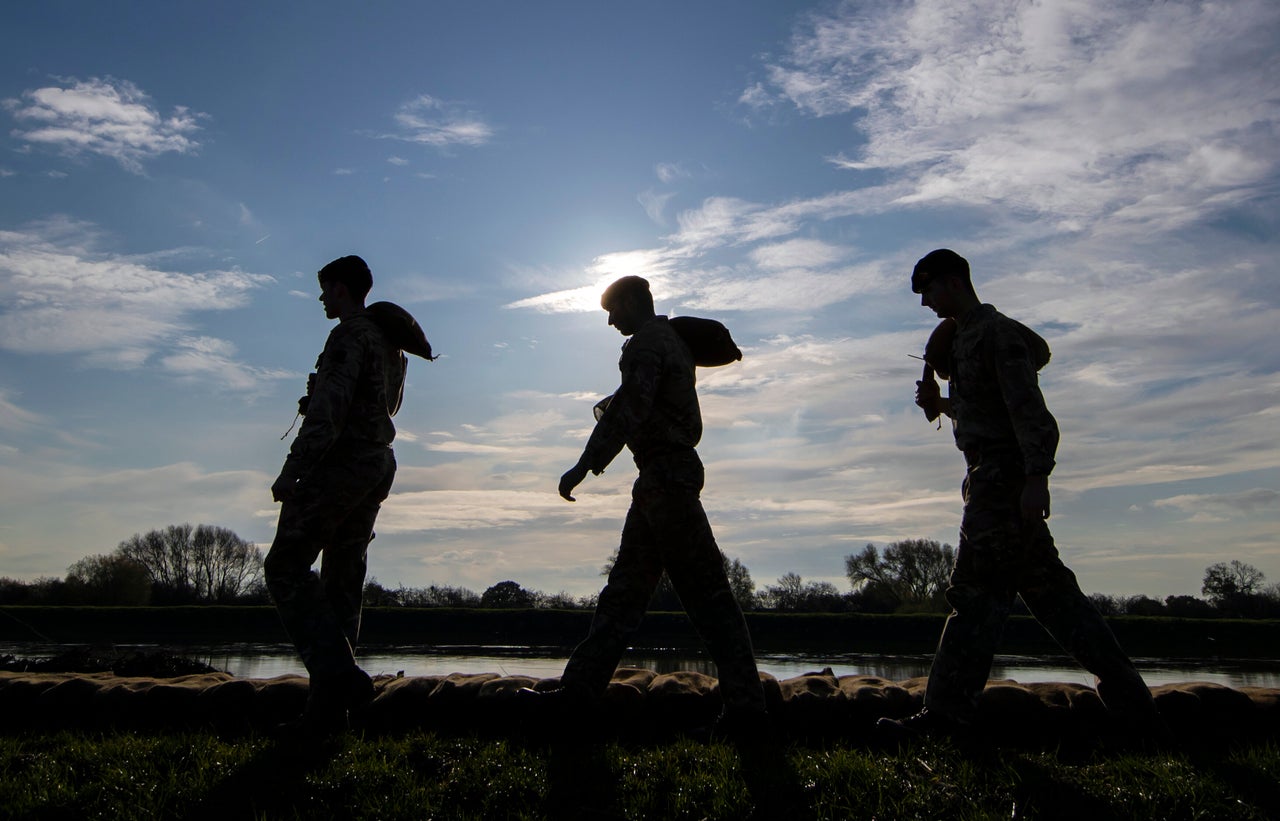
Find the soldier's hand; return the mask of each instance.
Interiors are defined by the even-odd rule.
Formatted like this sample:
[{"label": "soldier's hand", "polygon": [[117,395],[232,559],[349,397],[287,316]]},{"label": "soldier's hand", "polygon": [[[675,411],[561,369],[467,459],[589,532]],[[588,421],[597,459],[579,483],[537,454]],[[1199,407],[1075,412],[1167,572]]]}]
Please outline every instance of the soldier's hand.
[{"label": "soldier's hand", "polygon": [[1021,496],[1020,504],[1022,517],[1025,522],[1044,520],[1050,517],[1050,498],[1047,476],[1027,476]]},{"label": "soldier's hand", "polygon": [[274,501],[282,503],[287,501],[293,496],[296,489],[297,480],[291,476],[281,474],[273,484],[271,488],[272,496]]},{"label": "soldier's hand", "polygon": [[939,386],[933,379],[916,382],[915,404],[923,410],[930,421],[937,418],[942,411],[942,404]]},{"label": "soldier's hand", "polygon": [[574,488],[584,480],[588,470],[585,466],[579,463],[562,475],[559,484],[559,495],[568,501],[572,502],[577,500],[571,495]]}]

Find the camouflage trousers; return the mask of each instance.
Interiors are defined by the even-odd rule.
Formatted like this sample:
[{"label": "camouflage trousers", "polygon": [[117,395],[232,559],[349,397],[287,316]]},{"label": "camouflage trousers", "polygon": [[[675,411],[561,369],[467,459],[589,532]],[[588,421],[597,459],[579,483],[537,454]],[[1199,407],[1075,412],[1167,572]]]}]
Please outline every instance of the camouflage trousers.
[{"label": "camouflage trousers", "polygon": [[[353,651],[359,634],[367,549],[377,515],[392,486],[396,468],[393,451],[388,447],[330,451],[316,469],[300,483],[294,495],[282,505],[275,539],[263,563],[268,589],[286,629],[312,678],[346,672],[355,666]],[[321,556],[319,575],[311,567]]]},{"label": "camouflage trousers", "polygon": [[990,672],[993,657],[1016,596],[1020,595],[1033,615],[1065,651],[1098,679],[1097,692],[1108,708],[1126,720],[1144,724],[1158,718],[1150,690],[1098,611],[1082,592],[1074,574],[1062,562],[1045,521],[1023,522],[1019,511],[1024,479],[1021,457],[982,460],[972,455],[963,488],[965,504],[956,559],[946,597],[953,610],[946,622],[930,672],[925,698],[927,708],[963,721],[972,720]]},{"label": "camouflage trousers", "polygon": [[572,652],[562,678],[563,688],[596,697],[604,692],[633,633],[637,630],[664,569],[717,667],[721,694],[727,711],[759,712],[765,709],[764,696],[745,619],[729,585],[723,561],[699,497],[703,482],[703,467],[695,451],[689,451],[657,457],[644,465],[632,489],[632,504],[625,521],[618,556],[599,599],[588,635]]}]

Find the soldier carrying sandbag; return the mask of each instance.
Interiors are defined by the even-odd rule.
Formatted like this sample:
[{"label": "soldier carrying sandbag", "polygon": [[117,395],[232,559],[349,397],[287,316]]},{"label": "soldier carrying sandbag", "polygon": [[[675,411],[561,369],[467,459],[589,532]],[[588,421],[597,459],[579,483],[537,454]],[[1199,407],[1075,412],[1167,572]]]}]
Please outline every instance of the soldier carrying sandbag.
[{"label": "soldier carrying sandbag", "polygon": [[[349,711],[367,704],[373,697],[372,679],[356,664],[353,652],[359,633],[367,551],[381,503],[388,497],[396,471],[393,416],[400,407],[407,367],[405,351],[432,360],[431,348],[416,320],[394,303],[364,304],[373,280],[365,260],[353,255],[334,260],[317,273],[326,317],[340,320],[329,335],[298,408],[304,419],[281,471],[271,489],[274,500],[282,503],[276,536],[264,563],[266,586],[311,678],[305,713],[281,730],[308,736],[326,735],[346,729]],[[322,556],[320,574],[310,568]]]},{"label": "soldier carrying sandbag", "polygon": [[724,708],[716,728],[725,734],[759,732],[766,718],[764,696],[745,619],[729,585],[722,557],[700,500],[705,471],[695,449],[703,430],[695,383],[695,365],[723,365],[742,357],[724,327],[713,320],[656,316],[648,281],[631,275],[611,284],[600,299],[610,324],[627,338],[620,361],[621,384],[608,402],[596,406],[598,421],[577,463],[560,477],[559,494],[567,500],[589,473],[600,474],[626,446],[639,469],[616,560],[600,595],[588,636],[573,650],[561,680],[560,699],[588,706],[603,694],[664,570],[717,665]]},{"label": "soldier carrying sandbag", "polygon": [[[880,733],[902,737],[922,732],[965,733],[972,728],[1000,635],[1017,595],[1067,653],[1098,678],[1097,692],[1108,708],[1135,734],[1163,739],[1168,733],[1144,680],[1060,558],[1045,520],[1050,516],[1049,476],[1054,467],[1059,430],[1038,386],[1037,373],[1049,360],[1049,346],[1036,333],[980,301],[972,284],[968,262],[953,251],[941,248],[921,258],[913,270],[911,288],[943,320],[926,345],[924,378],[917,383],[916,401],[930,421],[944,414],[951,418],[956,445],[965,455],[964,505],[959,544],[945,599],[952,606],[932,664],[922,710],[909,718],[879,720]],[[935,371],[949,382],[948,396],[943,397],[932,375]]]}]

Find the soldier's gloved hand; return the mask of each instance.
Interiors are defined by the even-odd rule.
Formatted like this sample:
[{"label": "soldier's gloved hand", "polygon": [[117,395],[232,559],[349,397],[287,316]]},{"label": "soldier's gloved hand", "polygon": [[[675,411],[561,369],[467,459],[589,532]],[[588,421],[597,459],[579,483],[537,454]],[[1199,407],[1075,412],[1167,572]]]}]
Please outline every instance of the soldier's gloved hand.
[{"label": "soldier's gloved hand", "polygon": [[281,475],[273,484],[271,488],[273,500],[280,503],[287,501],[293,496],[296,489],[297,480],[291,477]]},{"label": "soldier's gloved hand", "polygon": [[580,462],[562,475],[559,484],[559,494],[563,498],[571,502],[577,500],[571,495],[574,488],[584,480],[588,471],[587,467]]},{"label": "soldier's gloved hand", "polygon": [[1047,476],[1027,476],[1021,496],[1020,503],[1022,517],[1025,522],[1030,522],[1050,518],[1050,498]]},{"label": "soldier's gloved hand", "polygon": [[942,411],[940,390],[936,381],[930,379],[916,382],[915,404],[924,410],[927,418],[931,421],[937,418]]},{"label": "soldier's gloved hand", "polygon": [[295,494],[299,478],[297,470],[291,467],[287,459],[285,465],[280,474],[271,487],[272,497],[275,502],[286,502]]}]

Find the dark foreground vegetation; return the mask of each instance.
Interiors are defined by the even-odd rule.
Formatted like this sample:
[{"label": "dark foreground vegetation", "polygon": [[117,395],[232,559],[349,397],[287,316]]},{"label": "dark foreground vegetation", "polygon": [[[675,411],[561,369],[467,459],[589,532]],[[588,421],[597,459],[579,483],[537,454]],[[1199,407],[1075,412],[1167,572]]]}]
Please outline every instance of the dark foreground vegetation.
[{"label": "dark foreground vegetation", "polygon": [[629,745],[613,742],[564,746],[517,740],[419,733],[396,737],[347,736],[325,744],[298,747],[257,736],[222,738],[209,734],[59,733],[0,737],[0,803],[6,818],[371,818],[526,819],[555,818],[698,819],[1004,818],[1171,819],[1260,819],[1280,817],[1280,751],[1274,741],[1251,746],[1157,752],[1035,750],[959,747],[947,740],[926,741],[890,751],[836,743],[736,746],[679,739],[663,745]]}]

